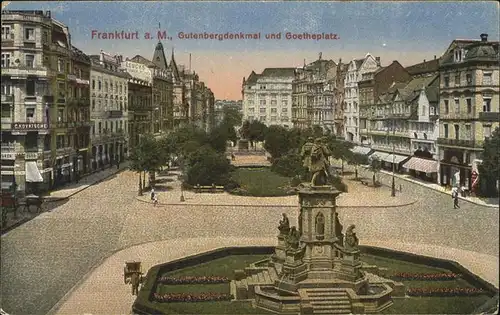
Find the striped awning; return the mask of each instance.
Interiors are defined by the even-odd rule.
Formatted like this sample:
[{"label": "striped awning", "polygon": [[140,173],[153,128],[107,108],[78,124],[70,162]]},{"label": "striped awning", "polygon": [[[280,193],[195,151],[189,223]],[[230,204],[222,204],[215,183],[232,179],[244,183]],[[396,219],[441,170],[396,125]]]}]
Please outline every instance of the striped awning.
[{"label": "striped awning", "polygon": [[26,161],[25,164],[26,175],[25,180],[27,182],[43,182],[43,178],[38,168],[37,163],[36,161]]},{"label": "striped awning", "polygon": [[388,153],[377,151],[375,151],[370,155],[370,159],[377,159],[381,161],[382,161],[390,154]]},{"label": "striped awning", "polygon": [[430,174],[431,173],[437,173],[438,169],[438,162],[434,160],[430,160],[416,157],[413,157],[403,165],[403,168],[410,169]]},{"label": "striped awning", "polygon": [[388,156],[384,158],[384,161],[389,163],[393,163],[393,160],[395,164],[398,164],[409,158],[409,156],[405,156],[394,154],[389,154]]},{"label": "striped awning", "polygon": [[368,155],[372,149],[368,147],[356,146],[354,146],[351,150],[350,148],[351,152],[352,152],[357,154]]}]

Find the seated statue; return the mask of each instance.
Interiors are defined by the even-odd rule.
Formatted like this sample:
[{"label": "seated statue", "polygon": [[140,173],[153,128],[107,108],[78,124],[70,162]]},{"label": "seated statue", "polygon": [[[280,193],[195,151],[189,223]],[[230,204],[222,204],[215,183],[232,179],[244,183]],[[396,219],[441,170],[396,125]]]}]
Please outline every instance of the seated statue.
[{"label": "seated statue", "polygon": [[350,225],[346,231],[345,238],[344,247],[347,249],[357,249],[359,242],[355,232],[353,231],[355,227],[355,225]]},{"label": "seated statue", "polygon": [[287,243],[287,247],[291,247],[293,249],[297,249],[299,248],[300,236],[299,232],[294,225],[290,230],[289,234],[286,240]]},{"label": "seated statue", "polygon": [[288,235],[290,228],[289,220],[286,214],[284,213],[282,213],[283,217],[283,219],[279,221],[279,225],[278,228],[280,232],[280,234],[284,235]]}]

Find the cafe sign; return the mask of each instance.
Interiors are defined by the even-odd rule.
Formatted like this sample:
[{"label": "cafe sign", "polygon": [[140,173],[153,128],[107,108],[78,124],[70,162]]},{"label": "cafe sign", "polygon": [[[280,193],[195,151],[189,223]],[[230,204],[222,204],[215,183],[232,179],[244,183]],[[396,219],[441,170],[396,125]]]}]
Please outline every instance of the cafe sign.
[{"label": "cafe sign", "polygon": [[12,125],[12,129],[14,130],[23,131],[27,131],[34,130],[34,131],[38,130],[47,129],[49,128],[48,124],[44,123],[13,123]]}]

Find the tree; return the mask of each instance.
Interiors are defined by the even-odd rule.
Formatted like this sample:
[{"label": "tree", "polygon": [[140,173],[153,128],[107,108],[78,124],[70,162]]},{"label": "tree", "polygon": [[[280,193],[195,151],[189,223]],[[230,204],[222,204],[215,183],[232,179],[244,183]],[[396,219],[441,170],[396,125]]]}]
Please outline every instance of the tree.
[{"label": "tree", "polygon": [[[164,165],[167,158],[166,157],[165,152],[162,148],[159,141],[150,135],[148,134],[141,137],[139,142],[134,148],[131,153],[130,159],[131,161],[131,169],[137,172],[148,172],[150,175],[150,182],[154,182],[154,173],[160,169]],[[139,186],[139,190],[142,190],[140,184]]]},{"label": "tree", "polygon": [[368,162],[368,158],[366,155],[357,153],[351,153],[347,160],[348,164],[354,165],[355,167],[355,178],[357,181],[358,177],[358,167],[361,165],[365,165],[369,164]]},{"label": "tree", "polygon": [[264,139],[265,143],[264,142],[264,147],[271,155],[273,159],[276,159],[287,153],[291,149],[290,142],[289,131],[283,127],[274,125],[269,127],[267,131]]},{"label": "tree", "polygon": [[234,130],[232,126],[229,126],[225,124],[220,124],[220,125],[214,128],[208,136],[211,147],[220,153],[224,153],[225,152],[229,134],[229,129],[233,129]]},{"label": "tree", "polygon": [[247,140],[249,140],[250,136],[250,122],[247,120],[246,119],[243,123],[242,127],[239,129],[239,133],[241,138]]},{"label": "tree", "polygon": [[248,140],[251,142],[252,146],[254,146],[254,142],[257,141],[264,141],[265,135],[268,129],[266,125],[259,121],[254,120],[250,123],[249,130],[249,136]]},{"label": "tree", "polygon": [[187,183],[193,186],[198,184],[203,185],[210,185],[214,184],[219,185],[224,185],[228,183],[229,179],[230,163],[226,156],[216,151],[208,145],[200,147],[190,155],[188,159],[187,176]]},{"label": "tree", "polygon": [[500,128],[497,127],[492,133],[490,137],[485,139],[483,146],[482,163],[478,166],[480,187],[480,194],[486,197],[498,197],[497,184],[500,174]]},{"label": "tree", "polygon": [[222,123],[232,127],[241,125],[242,121],[242,115],[238,109],[233,107],[224,107],[223,110],[223,118]]},{"label": "tree", "polygon": [[353,144],[349,142],[343,140],[337,139],[332,135],[328,136],[327,136],[329,140],[328,141],[329,146],[332,153],[332,157],[335,159],[340,159],[342,164],[341,167],[341,172],[343,175],[344,171],[344,161],[348,161],[351,157],[352,153],[350,150],[353,146]]}]

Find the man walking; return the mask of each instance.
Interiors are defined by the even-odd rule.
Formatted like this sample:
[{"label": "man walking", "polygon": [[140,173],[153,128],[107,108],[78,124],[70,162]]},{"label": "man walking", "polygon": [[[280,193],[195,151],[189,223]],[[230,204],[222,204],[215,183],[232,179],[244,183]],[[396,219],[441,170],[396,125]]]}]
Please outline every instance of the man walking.
[{"label": "man walking", "polygon": [[457,186],[456,188],[455,186],[452,190],[452,196],[454,203],[454,209],[459,209],[460,207],[458,202],[458,198],[459,194]]}]

